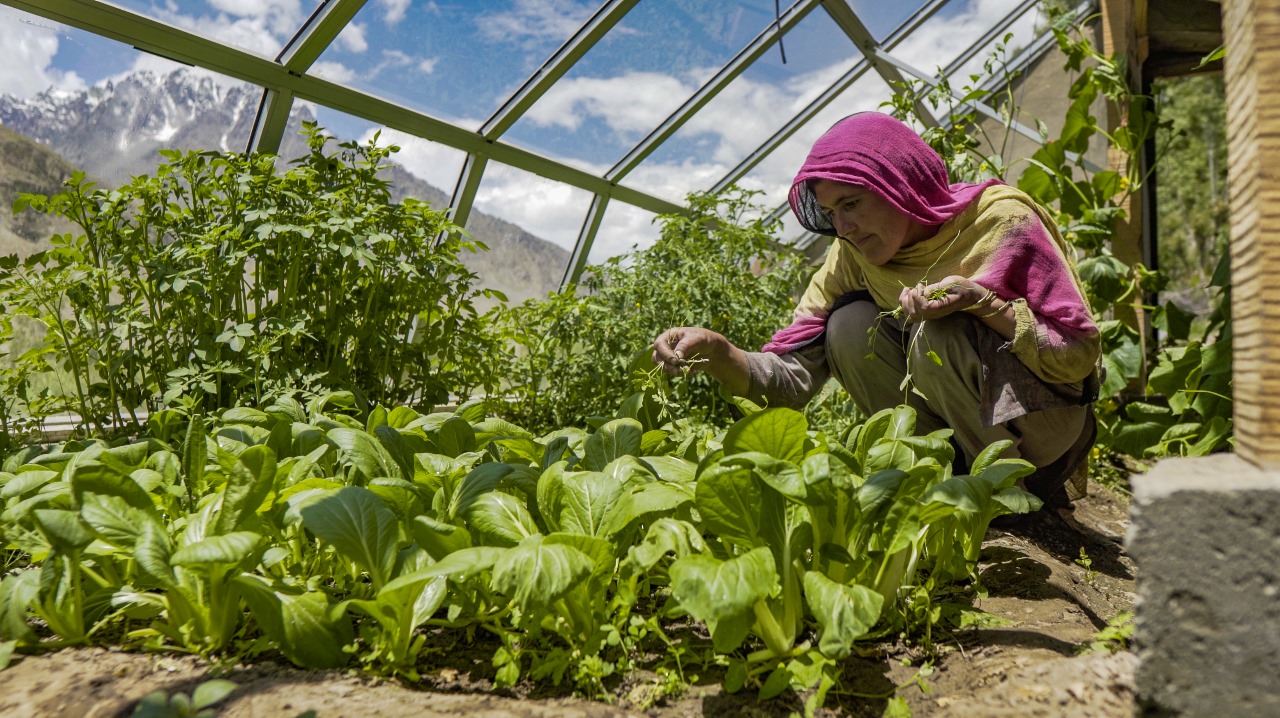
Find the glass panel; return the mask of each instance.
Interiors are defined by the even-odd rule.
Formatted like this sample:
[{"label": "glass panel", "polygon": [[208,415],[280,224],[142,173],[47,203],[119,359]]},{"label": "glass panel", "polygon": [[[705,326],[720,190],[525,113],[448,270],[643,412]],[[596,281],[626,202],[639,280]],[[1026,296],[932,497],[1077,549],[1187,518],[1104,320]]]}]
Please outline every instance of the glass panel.
[{"label": "glass panel", "polygon": [[[814,11],[784,37],[787,63],[781,63],[781,53],[775,48],[761,57],[725,88],[640,165],[642,172],[625,180],[651,193],[679,201],[689,192],[710,187],[756,149],[862,56],[825,12]],[[782,162],[779,179],[788,183],[799,163]],[[871,107],[889,94],[865,83],[863,92],[875,92]]]},{"label": "glass panel", "polygon": [[330,46],[311,70],[312,74],[377,95],[463,126],[479,127],[534,71],[590,17],[598,3],[581,1],[548,3],[531,0],[474,0],[446,3],[429,0],[383,0],[367,3],[353,19],[347,31]]},{"label": "glass panel", "polygon": [[635,206],[614,200],[609,203],[588,257],[588,264],[595,265],[600,264],[613,257],[631,253],[636,250],[652,246],[660,236],[660,227],[656,220],[655,214]]},{"label": "glass panel", "polygon": [[[740,186],[765,192],[760,201],[771,208],[786,202],[791,183],[813,144],[821,135],[841,118],[857,112],[879,110],[881,103],[891,96],[891,88],[873,71],[867,71],[852,85],[770,154],[738,182]],[[829,86],[831,78],[827,77],[823,89]]]},{"label": "glass panel", "polygon": [[[919,70],[931,73],[950,63],[1017,7],[1021,0],[985,0],[981,2],[964,3],[954,2],[949,3],[893,49],[892,54]],[[1029,22],[1034,17],[1035,12],[1025,13]]]},{"label": "glass panel", "polygon": [[[924,0],[914,0],[894,2],[886,2],[882,0],[850,0],[849,4],[873,37],[882,40],[910,18],[922,7],[928,3]],[[951,5],[960,5],[960,2],[952,2]]]},{"label": "glass panel", "polygon": [[508,140],[594,172],[603,172],[645,137],[774,20],[774,3],[769,0],[724,0],[712,3],[701,0],[646,0],[638,5],[595,46],[506,134]]},{"label": "glass panel", "polygon": [[477,194],[468,229],[490,248],[488,254],[479,256],[474,267],[489,284],[505,292],[512,303],[532,297],[542,297],[558,288],[592,198],[588,192],[505,165],[489,162]]},{"label": "glass panel", "polygon": [[0,122],[9,130],[38,141],[96,180],[112,187],[124,183],[132,175],[153,173],[161,160],[156,150],[167,148],[242,151],[246,145],[261,89],[209,71],[185,66],[138,51],[120,43],[14,11],[0,11],[0,39],[7,48],[22,48],[23,73],[0,73]]},{"label": "glass panel", "polygon": [[[1005,44],[1005,60],[1012,60],[1020,54],[1021,50],[1034,42],[1037,30],[1045,22],[1037,4],[1020,15],[1010,26],[995,38],[978,49],[969,60],[963,63],[952,72],[952,77],[967,80],[970,74],[980,74],[984,76],[983,64],[999,44]],[[993,19],[988,26],[982,28],[983,33],[1004,17],[1000,16]],[[957,58],[966,53],[967,47],[956,53]],[[1013,36],[1008,42],[1004,42],[1004,36],[1011,33]],[[1058,54],[1053,45],[1050,45],[1050,54]],[[974,36],[971,41],[976,42],[981,36]]]},{"label": "glass panel", "polygon": [[319,4],[320,0],[112,0],[115,4],[139,14],[265,57],[274,58]]}]

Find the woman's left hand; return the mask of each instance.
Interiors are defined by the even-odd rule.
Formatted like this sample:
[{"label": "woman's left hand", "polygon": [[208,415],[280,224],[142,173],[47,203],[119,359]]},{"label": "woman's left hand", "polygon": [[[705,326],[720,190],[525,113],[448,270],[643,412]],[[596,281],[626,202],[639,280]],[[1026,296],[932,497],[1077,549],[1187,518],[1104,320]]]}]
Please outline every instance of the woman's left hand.
[{"label": "woman's left hand", "polygon": [[900,294],[899,301],[908,322],[919,322],[939,318],[969,308],[984,298],[989,290],[966,277],[949,276],[934,284],[926,285],[922,284],[904,288]]}]

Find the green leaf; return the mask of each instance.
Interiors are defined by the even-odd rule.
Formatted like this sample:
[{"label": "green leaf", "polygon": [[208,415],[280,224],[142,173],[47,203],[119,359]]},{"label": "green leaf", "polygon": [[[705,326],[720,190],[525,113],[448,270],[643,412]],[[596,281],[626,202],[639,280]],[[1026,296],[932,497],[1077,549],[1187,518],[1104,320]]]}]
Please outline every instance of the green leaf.
[{"label": "green leaf", "polygon": [[445,420],[436,433],[434,439],[440,453],[447,456],[454,457],[476,450],[477,443],[475,433],[470,423],[465,419],[455,416]]},{"label": "green leaf", "polygon": [[1176,417],[1170,409],[1142,402],[1134,402],[1127,405],[1125,409],[1129,422],[1122,422],[1112,433],[1112,445],[1116,450],[1137,457],[1145,457],[1151,449],[1158,445],[1166,430],[1176,423]]},{"label": "green leaf", "polygon": [[469,508],[466,514],[466,518],[473,532],[487,543],[499,546],[515,546],[525,539],[539,533],[537,526],[527,509],[512,495],[495,491],[480,496]]},{"label": "green leaf", "polygon": [[362,430],[342,427],[329,429],[326,435],[329,440],[342,450],[341,456],[344,463],[350,466],[357,475],[355,483],[366,483],[373,478],[382,477],[407,478],[401,475],[399,466],[382,445],[374,437]]},{"label": "green leaf", "polygon": [[702,520],[702,529],[708,533],[744,548],[749,548],[766,543],[765,536],[777,536],[783,519],[783,503],[766,494],[766,487],[755,475],[751,466],[726,466],[716,465],[704,472],[696,485],[695,502]]},{"label": "green leaf", "polygon": [[595,562],[585,554],[573,547],[563,544],[545,542],[542,536],[531,536],[505,553],[493,564],[492,589],[510,597],[523,611],[549,611],[554,604],[592,572]]},{"label": "green leaf", "polygon": [[442,522],[425,515],[421,515],[413,518],[409,525],[410,530],[419,546],[437,561],[454,552],[471,546],[471,537],[466,528]]},{"label": "green leaf", "polygon": [[156,524],[148,522],[143,525],[134,547],[134,556],[138,567],[145,576],[167,588],[175,587],[177,580],[170,563],[171,545],[167,535]]},{"label": "green leaf", "polygon": [[1081,261],[1077,266],[1077,271],[1091,295],[1107,305],[1112,304],[1124,297],[1130,290],[1130,268],[1116,257],[1109,254],[1099,254]]},{"label": "green leaf", "polygon": [[395,515],[377,496],[367,489],[359,487],[346,487],[333,494],[318,499],[301,510],[302,521],[305,527],[369,573],[375,589],[379,589],[390,579],[394,568],[399,537],[399,528]]},{"label": "green leaf", "polygon": [[192,707],[198,711],[212,706],[228,697],[238,686],[229,680],[219,679],[212,679],[198,685],[192,695]]},{"label": "green leaf", "polygon": [[641,424],[634,419],[624,418],[608,422],[586,439],[583,467],[596,471],[603,470],[608,464],[622,456],[639,456],[642,449],[644,430]]},{"label": "green leaf", "polygon": [[176,566],[182,565],[237,564],[251,556],[264,538],[259,534],[247,531],[238,531],[226,534],[211,536],[191,545],[181,547],[173,553],[169,563]]},{"label": "green leaf", "polygon": [[39,640],[27,620],[28,608],[38,595],[40,584],[40,568],[35,568],[6,576],[0,582],[0,640],[16,640],[26,644],[34,644]]},{"label": "green leaf", "polygon": [[237,457],[219,449],[217,459],[226,479],[226,484],[223,490],[221,505],[214,522],[214,533],[225,534],[245,527],[255,518],[256,512],[274,486],[277,466],[275,452],[265,445],[250,446]]},{"label": "green leaf", "polygon": [[673,595],[690,614],[705,623],[710,631],[716,651],[726,653],[736,650],[747,635],[755,619],[753,605],[767,597],[776,589],[778,580],[772,553],[768,548],[761,547],[724,562],[711,556],[698,554],[679,559],[672,564],[670,571]]},{"label": "green leaf", "polygon": [[82,501],[84,493],[91,493],[119,497],[134,508],[155,514],[155,506],[151,497],[131,477],[132,468],[125,465],[109,456],[100,453],[98,460],[88,460],[67,469],[71,474],[71,483],[77,499]]},{"label": "green leaf", "polygon": [[342,649],[354,640],[351,622],[321,591],[302,591],[297,588],[268,583],[263,577],[243,573],[235,579],[255,621],[267,636],[290,661],[304,668],[321,669],[339,668],[346,665],[351,655]]},{"label": "green leaf", "polygon": [[561,486],[562,494],[559,521],[560,531],[607,538],[622,530],[630,519],[631,496],[617,480],[601,471],[571,472],[563,474]]},{"label": "green leaf", "polygon": [[778,459],[798,464],[804,458],[808,424],[803,414],[791,409],[778,407],[767,409],[739,420],[728,431],[723,442],[726,455],[746,452],[760,452]]},{"label": "green leaf", "polygon": [[659,519],[651,524],[643,540],[628,549],[628,560],[644,571],[651,570],[668,553],[673,554],[677,559],[706,551],[706,546],[697,527],[687,522],[668,517]]},{"label": "green leaf", "polygon": [[476,546],[470,548],[460,549],[426,568],[399,576],[384,587],[383,591],[396,591],[427,579],[439,576],[447,576],[456,582],[461,583],[484,571],[491,571],[496,562],[511,549],[487,546]]},{"label": "green leaf", "polygon": [[35,521],[41,532],[53,547],[60,552],[69,553],[78,552],[88,546],[95,539],[82,522],[78,513],[70,510],[56,509],[36,509],[33,513]]},{"label": "green leaf", "polygon": [[465,476],[450,500],[447,510],[447,517],[454,518],[464,515],[469,511],[472,504],[481,496],[492,491],[507,477],[518,468],[509,464],[486,463],[478,466],[472,470]]},{"label": "green leaf", "polygon": [[9,667],[15,649],[17,645],[17,640],[0,641],[0,671],[3,671]]}]

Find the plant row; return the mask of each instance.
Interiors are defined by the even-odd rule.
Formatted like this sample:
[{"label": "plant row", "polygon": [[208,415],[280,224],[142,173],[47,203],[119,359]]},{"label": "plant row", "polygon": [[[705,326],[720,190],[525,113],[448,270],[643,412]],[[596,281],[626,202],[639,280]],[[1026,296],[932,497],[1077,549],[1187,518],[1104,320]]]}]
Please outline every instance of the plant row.
[{"label": "plant row", "polygon": [[1040,502],[1014,484],[1033,469],[1021,460],[996,459],[1004,445],[993,445],[974,462],[971,475],[951,475],[953,452],[946,431],[914,436],[914,413],[905,407],[876,414],[839,442],[812,428],[797,411],[743,406],[747,415],[722,432],[668,420],[654,391],[632,395],[612,418],[536,436],[469,403],[452,412],[421,414],[405,406],[359,413],[350,394],[337,393],[303,404],[287,398],[262,409],[235,408],[207,418],[167,410],[151,415],[147,437],[130,443],[76,442],[13,454],[0,472],[0,550],[8,574],[0,581],[0,647],[24,652],[103,642],[237,658],[274,650],[301,667],[332,668],[355,664],[379,673],[416,677],[429,642],[444,634],[465,642],[488,636],[496,685],[567,680],[588,693],[601,694],[610,676],[631,669],[656,649],[662,666],[701,650],[717,657],[729,691],[752,686],[763,696],[811,688],[818,705],[860,639],[926,633],[942,614],[941,596],[957,582],[974,579],[980,544],[992,517],[1037,509]]}]

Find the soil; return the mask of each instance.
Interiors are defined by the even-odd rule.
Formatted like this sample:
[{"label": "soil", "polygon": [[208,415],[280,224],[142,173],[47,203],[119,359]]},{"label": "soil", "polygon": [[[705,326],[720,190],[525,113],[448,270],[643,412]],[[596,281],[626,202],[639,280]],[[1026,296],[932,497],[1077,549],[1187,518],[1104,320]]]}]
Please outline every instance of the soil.
[{"label": "soil", "polygon": [[[1133,654],[1126,652],[1079,652],[1118,613],[1133,609],[1135,568],[1122,549],[1128,510],[1124,498],[1094,483],[1089,496],[1064,515],[1043,511],[989,531],[979,574],[988,594],[971,605],[1005,620],[1006,625],[967,628],[934,636],[938,648],[930,676],[917,673],[925,655],[918,645],[881,644],[845,661],[841,680],[817,716],[882,716],[893,694],[907,701],[913,715],[955,718],[1046,717],[1128,718],[1133,712]],[[239,686],[219,707],[218,715],[230,718],[284,717],[468,716],[530,718],[605,718],[624,717],[677,718],[780,717],[804,710],[803,697],[792,694],[761,703],[752,690],[730,695],[720,689],[718,676],[705,676],[678,697],[660,698],[657,677],[637,672],[615,688],[614,705],[560,696],[490,691],[489,651],[458,645],[432,646],[438,665],[415,684],[373,679],[355,672],[307,671],[267,660],[215,669],[197,657],[134,653],[95,647],[20,657],[0,675],[0,715],[9,718],[101,718],[130,715],[143,696],[157,690],[188,693],[215,675]]]}]

